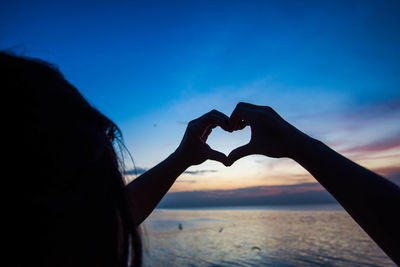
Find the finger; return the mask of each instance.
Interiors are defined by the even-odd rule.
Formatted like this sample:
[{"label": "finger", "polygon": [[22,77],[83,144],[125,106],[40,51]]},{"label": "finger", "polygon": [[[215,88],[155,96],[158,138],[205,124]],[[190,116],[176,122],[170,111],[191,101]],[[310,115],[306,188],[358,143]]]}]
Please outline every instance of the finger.
[{"label": "finger", "polygon": [[210,148],[207,153],[207,157],[208,159],[217,161],[225,165],[227,165],[227,159],[226,155],[221,152],[214,150]]},{"label": "finger", "polygon": [[233,127],[232,125],[233,130],[237,131],[240,130],[244,129],[247,125],[250,125],[247,121],[243,120],[237,120],[239,121],[235,121]]},{"label": "finger", "polygon": [[250,121],[250,116],[249,112],[251,112],[250,107],[251,109],[252,105],[247,103],[239,102],[236,106],[229,119],[229,122],[233,130],[238,130],[242,127],[240,127],[243,123],[243,121]]},{"label": "finger", "polygon": [[218,126],[219,126],[226,131],[232,131],[230,126],[229,123],[229,117],[222,113],[216,110],[212,110],[201,117],[199,118],[200,120],[200,126],[203,131],[209,127],[209,126],[214,124]]},{"label": "finger", "polygon": [[249,126],[249,123],[243,120],[239,122],[238,121],[237,128],[235,129],[240,130],[244,129],[248,124]]},{"label": "finger", "polygon": [[223,124],[219,125],[223,130],[230,132],[234,131],[229,123],[229,117],[223,113],[216,110],[215,109],[214,114],[215,116],[219,117],[220,120],[224,122]]},{"label": "finger", "polygon": [[248,103],[241,102],[236,105],[236,106],[229,119],[229,122],[233,130],[239,130],[244,128],[244,122],[246,122],[246,125],[250,125],[255,122],[257,112],[259,112],[264,109],[264,107]]},{"label": "finger", "polygon": [[206,129],[201,137],[202,141],[206,142],[208,138],[208,137],[212,131],[217,125],[213,124],[214,125],[211,125]]},{"label": "finger", "polygon": [[227,158],[227,166],[231,166],[234,162],[241,158],[252,154],[251,144],[248,144],[237,148],[230,152],[230,153]]}]

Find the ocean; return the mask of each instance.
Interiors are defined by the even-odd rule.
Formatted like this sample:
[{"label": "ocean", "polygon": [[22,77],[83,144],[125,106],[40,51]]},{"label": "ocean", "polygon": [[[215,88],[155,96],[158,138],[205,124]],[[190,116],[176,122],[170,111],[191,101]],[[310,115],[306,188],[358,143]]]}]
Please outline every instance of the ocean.
[{"label": "ocean", "polygon": [[196,209],[156,209],[145,222],[143,227],[144,255],[144,266],[293,266],[396,266],[339,205],[326,205],[324,206],[291,206],[259,207],[240,207]]}]

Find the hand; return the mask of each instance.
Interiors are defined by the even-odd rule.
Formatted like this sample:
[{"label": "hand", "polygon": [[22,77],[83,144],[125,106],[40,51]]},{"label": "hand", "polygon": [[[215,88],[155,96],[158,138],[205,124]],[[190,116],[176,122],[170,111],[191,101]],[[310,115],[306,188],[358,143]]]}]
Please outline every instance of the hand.
[{"label": "hand", "polygon": [[175,152],[178,157],[189,166],[200,164],[209,159],[221,162],[222,164],[226,165],[227,159],[226,155],[218,151],[211,149],[209,145],[206,143],[207,139],[213,128],[219,126],[226,131],[233,132],[229,124],[229,118],[224,114],[216,110],[212,110],[204,115],[190,122],[189,123],[181,143]]},{"label": "hand", "polygon": [[253,154],[260,154],[275,158],[286,157],[292,157],[294,152],[298,147],[299,142],[308,136],[298,130],[283,119],[271,108],[266,106],[259,106],[246,103],[238,103],[229,120],[232,130],[240,130],[249,125],[251,128],[251,139],[249,143],[245,145],[235,149],[228,155],[227,166],[231,165],[237,160],[245,156]]}]

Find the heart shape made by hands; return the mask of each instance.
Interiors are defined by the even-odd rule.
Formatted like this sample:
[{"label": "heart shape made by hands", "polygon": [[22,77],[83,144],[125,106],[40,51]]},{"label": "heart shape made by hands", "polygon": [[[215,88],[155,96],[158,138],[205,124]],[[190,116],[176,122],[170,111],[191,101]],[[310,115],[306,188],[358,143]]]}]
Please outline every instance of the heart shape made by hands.
[{"label": "heart shape made by hands", "polygon": [[249,126],[248,126],[241,130],[231,132],[225,131],[219,127],[213,129],[207,140],[207,144],[213,149],[223,153],[228,156],[230,152],[239,147],[249,143],[251,136],[251,130]]}]

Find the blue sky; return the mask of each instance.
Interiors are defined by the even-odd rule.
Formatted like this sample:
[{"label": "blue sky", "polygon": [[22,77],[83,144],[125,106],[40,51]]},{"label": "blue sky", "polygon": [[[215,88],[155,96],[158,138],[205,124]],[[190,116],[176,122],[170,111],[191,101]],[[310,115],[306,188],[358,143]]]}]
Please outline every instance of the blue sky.
[{"label": "blue sky", "polygon": [[[137,166],[144,169],[150,168],[174,151],[183,135],[186,123],[212,109],[217,109],[229,115],[237,102],[242,101],[271,106],[297,127],[329,144],[360,164],[390,176],[399,173],[400,163],[400,1],[17,1],[0,2],[0,49],[9,49],[24,55],[42,58],[56,64],[65,75],[91,103],[116,122],[123,130],[126,143],[133,155]],[[202,174],[185,173],[178,181],[171,191],[210,190],[228,189],[256,186],[309,183],[315,181],[290,160],[272,160],[257,156],[249,156],[228,169],[217,163],[208,162],[190,169]],[[217,129],[210,138],[210,145],[227,153],[250,138],[247,128],[243,133],[226,134]]]}]

